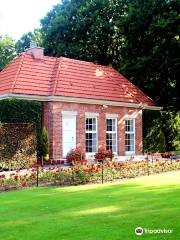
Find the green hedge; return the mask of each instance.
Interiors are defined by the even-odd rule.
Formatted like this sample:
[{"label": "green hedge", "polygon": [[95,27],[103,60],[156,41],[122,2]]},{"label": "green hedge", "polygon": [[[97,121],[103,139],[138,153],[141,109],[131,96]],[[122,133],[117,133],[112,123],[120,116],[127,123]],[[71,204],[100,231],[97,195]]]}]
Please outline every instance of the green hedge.
[{"label": "green hedge", "polygon": [[36,133],[35,126],[32,124],[25,124],[9,123],[7,124],[0,124],[0,168],[1,170],[5,169],[12,170],[32,167],[37,160],[36,155],[37,155],[36,150]]},{"label": "green hedge", "polygon": [[41,122],[41,103],[36,101],[31,101],[21,100],[14,98],[10,98],[12,99],[2,100],[0,102],[0,122],[3,123],[32,123],[35,125],[37,136],[37,147],[36,147],[38,159],[40,156],[40,142]]}]

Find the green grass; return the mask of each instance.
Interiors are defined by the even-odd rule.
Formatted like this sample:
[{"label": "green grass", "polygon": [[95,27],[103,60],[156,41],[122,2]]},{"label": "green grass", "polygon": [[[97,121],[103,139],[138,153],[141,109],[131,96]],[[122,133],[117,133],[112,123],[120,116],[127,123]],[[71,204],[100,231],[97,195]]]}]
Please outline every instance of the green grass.
[{"label": "green grass", "polygon": [[[169,240],[172,239],[180,239],[179,231],[180,227],[179,215],[180,211],[180,189],[179,185],[180,179],[180,171],[167,173],[152,176],[133,179],[119,183],[115,183],[100,185],[89,185],[69,187],[52,187],[24,190],[12,192],[5,192],[0,194],[0,240],[69,240],[108,240],[157,239]],[[141,236],[135,236],[134,229],[138,226],[151,229],[159,228],[174,229],[173,234],[144,234]]]}]

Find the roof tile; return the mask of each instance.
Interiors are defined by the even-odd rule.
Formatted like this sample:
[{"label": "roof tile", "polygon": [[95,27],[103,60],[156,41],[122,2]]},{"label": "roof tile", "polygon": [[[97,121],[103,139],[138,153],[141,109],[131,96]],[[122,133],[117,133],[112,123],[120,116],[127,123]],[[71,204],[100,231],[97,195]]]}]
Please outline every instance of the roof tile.
[{"label": "roof tile", "polygon": [[97,65],[93,63],[61,57],[59,58],[45,56],[41,59],[35,59],[31,54],[23,53],[15,59],[0,72],[0,94],[10,93],[38,95],[45,96],[58,96],[77,97],[91,99],[115,101],[124,102],[137,103],[141,102],[151,106],[157,105],[139,89],[113,68],[106,66]]}]

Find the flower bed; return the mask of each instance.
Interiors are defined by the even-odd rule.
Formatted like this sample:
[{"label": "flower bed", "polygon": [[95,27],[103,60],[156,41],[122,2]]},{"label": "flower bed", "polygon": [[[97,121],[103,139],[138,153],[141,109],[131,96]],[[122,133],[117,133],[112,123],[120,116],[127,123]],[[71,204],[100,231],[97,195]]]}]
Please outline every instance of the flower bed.
[{"label": "flower bed", "polygon": [[90,183],[97,183],[102,181],[102,171],[104,181],[112,181],[118,179],[129,178],[133,178],[137,176],[153,174],[158,173],[180,169],[180,160],[170,160],[166,161],[162,160],[157,160],[153,161],[145,160],[137,162],[130,160],[132,161],[119,162],[109,161],[88,163],[87,159],[82,161],[79,161],[75,164],[73,166],[64,168],[60,167],[55,167],[43,168],[38,165],[34,168],[27,170],[18,170],[14,172],[3,174],[5,173],[0,173],[0,190],[6,190],[24,188],[29,187],[36,186],[37,180],[37,168],[38,170],[38,181],[40,186],[53,185],[74,185]]}]

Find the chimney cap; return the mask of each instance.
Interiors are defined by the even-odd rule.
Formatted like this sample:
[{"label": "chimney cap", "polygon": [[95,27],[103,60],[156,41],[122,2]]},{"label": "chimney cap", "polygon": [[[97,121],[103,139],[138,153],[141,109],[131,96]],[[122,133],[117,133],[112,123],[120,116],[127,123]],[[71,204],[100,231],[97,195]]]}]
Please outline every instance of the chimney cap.
[{"label": "chimney cap", "polygon": [[31,41],[30,44],[30,49],[33,48],[37,48],[37,43],[35,41]]}]

